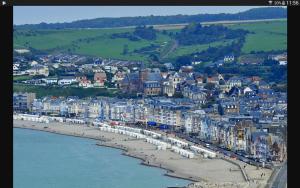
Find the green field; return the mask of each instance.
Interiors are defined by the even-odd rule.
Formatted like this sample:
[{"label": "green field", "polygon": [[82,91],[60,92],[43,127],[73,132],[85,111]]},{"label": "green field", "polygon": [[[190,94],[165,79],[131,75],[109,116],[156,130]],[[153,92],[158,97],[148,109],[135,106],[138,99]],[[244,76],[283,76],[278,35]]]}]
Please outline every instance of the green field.
[{"label": "green field", "polygon": [[26,75],[22,75],[20,76],[13,76],[13,80],[16,81],[22,81],[29,80],[33,78],[33,76]]},{"label": "green field", "polygon": [[66,87],[66,88],[50,86],[39,86],[20,84],[14,83],[13,86],[13,91],[16,92],[31,92],[36,93],[37,97],[52,96],[77,96],[81,98],[87,97],[102,96],[106,96],[113,97],[118,95],[118,90],[116,89],[111,90],[104,88],[78,88]]},{"label": "green field", "polygon": [[[119,38],[113,39],[110,38],[111,34],[125,32],[129,32],[134,30],[130,28],[118,29],[96,29],[60,30],[49,30],[39,31],[33,36],[20,35],[19,33],[14,34],[14,48],[23,48],[30,47],[34,48],[38,50],[44,50],[49,52],[58,51],[62,51],[85,55],[98,56],[98,57],[111,58],[123,59],[132,60],[146,60],[148,56],[143,54],[132,53],[133,51],[153,44],[161,46],[165,42],[167,42],[171,39],[166,35],[158,34],[156,40],[152,41],[145,40],[135,41],[131,41],[127,39],[123,38]],[[128,45],[128,54],[124,55],[122,54],[125,43]],[[86,41],[87,38],[90,41]]]},{"label": "green field", "polygon": [[[113,58],[129,60],[147,61],[149,54],[145,53],[134,53],[134,51],[151,45],[152,44],[160,46],[155,50],[163,56],[162,52],[168,52],[165,42],[169,42],[172,40],[168,35],[158,34],[156,40],[152,41],[145,40],[133,41],[123,38],[110,39],[110,35],[114,33],[129,32],[133,31],[133,28],[116,28],[112,29],[72,29],[60,30],[16,31],[14,34],[14,48],[26,48],[30,47],[49,52],[66,52],[78,54],[95,56],[107,58]],[[268,22],[242,23],[226,25],[229,27],[235,29],[241,28],[242,29],[248,30],[255,33],[246,35],[246,41],[242,49],[242,52],[247,53],[254,51],[287,50],[287,21],[270,21]],[[232,41],[228,40],[226,41],[220,41],[209,44],[186,46],[179,46],[173,51],[168,54],[167,59],[173,59],[179,56],[195,52],[199,52],[206,49],[210,46],[215,46],[224,45]],[[128,53],[124,55],[123,52],[124,45],[128,45]],[[173,31],[171,26],[169,29]],[[168,27],[163,28],[168,30]]]},{"label": "green field", "polygon": [[180,56],[197,52],[201,52],[201,51],[205,50],[210,47],[223,46],[225,46],[230,43],[234,41],[235,40],[223,40],[225,41],[212,42],[214,43],[207,44],[203,44],[187,46],[180,46],[168,56],[171,58],[174,58],[178,56]]},{"label": "green field", "polygon": [[236,29],[238,28],[248,30],[252,32],[254,32],[254,34],[248,34],[246,37],[246,41],[242,49],[242,52],[247,53],[251,52],[252,51],[261,51],[282,50],[286,50],[287,48],[287,21],[270,21],[268,22],[246,23],[241,24],[237,24],[229,26],[231,28]]}]

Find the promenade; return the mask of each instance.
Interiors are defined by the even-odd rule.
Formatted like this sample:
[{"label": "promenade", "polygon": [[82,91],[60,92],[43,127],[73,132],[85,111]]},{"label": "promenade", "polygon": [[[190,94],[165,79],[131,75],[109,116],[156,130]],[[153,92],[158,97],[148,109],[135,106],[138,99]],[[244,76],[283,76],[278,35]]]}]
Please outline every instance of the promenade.
[{"label": "promenade", "polygon": [[[245,168],[249,178],[253,180],[252,182],[246,182],[240,169],[235,165],[225,160],[216,158],[217,159],[206,159],[199,155],[197,155],[193,158],[189,158],[182,156],[177,153],[173,152],[169,149],[163,150],[158,150],[156,146],[145,141],[145,139],[135,139],[126,135],[102,131],[95,127],[91,126],[91,127],[84,125],[77,125],[69,123],[65,123],[51,122],[47,124],[43,123],[28,121],[14,120],[14,127],[32,129],[55,133],[90,138],[98,140],[98,145],[118,148],[124,150],[124,154],[130,156],[138,158],[142,160],[142,164],[146,165],[159,167],[167,170],[166,175],[187,179],[197,182],[216,183],[214,184],[230,183],[235,185],[247,183],[254,187],[258,187],[266,182],[271,171],[267,169],[261,169],[257,170],[256,168],[249,165]],[[260,179],[259,176],[263,172],[268,175]]]}]

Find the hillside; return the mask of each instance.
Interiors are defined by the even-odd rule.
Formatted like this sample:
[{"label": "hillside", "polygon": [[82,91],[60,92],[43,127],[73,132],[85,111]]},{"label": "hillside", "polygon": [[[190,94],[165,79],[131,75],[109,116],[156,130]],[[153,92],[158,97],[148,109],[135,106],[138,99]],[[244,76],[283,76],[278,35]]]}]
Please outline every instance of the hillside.
[{"label": "hillside", "polygon": [[186,15],[158,16],[146,16],[132,17],[110,18],[100,18],[85,20],[80,20],[68,23],[54,23],[48,24],[46,23],[21,25],[15,26],[15,29],[30,29],[34,30],[39,29],[56,29],[79,28],[102,28],[121,27],[143,25],[148,25],[171,24],[176,24],[198,22],[207,22],[229,20],[249,20],[266,19],[287,18],[287,11],[285,8],[273,7],[266,8],[257,8],[251,9],[247,11],[242,12],[233,14],[208,14]]},{"label": "hillside", "polygon": [[[171,61],[180,56],[203,51],[210,47],[226,46],[237,39],[228,39],[222,38],[213,42],[203,44],[183,45],[178,45],[170,33],[179,33],[180,30],[169,29],[165,32],[161,31],[157,31],[156,38],[152,40],[148,40],[140,38],[138,41],[130,40],[130,38],[120,37],[125,34],[132,35],[134,32],[134,28],[114,28],[112,29],[75,29],[53,30],[37,30],[33,31],[23,30],[18,30],[14,32],[14,48],[33,48],[37,50],[41,50],[47,53],[56,52],[62,52],[110,58],[114,58],[128,60],[139,60],[144,61],[148,60],[150,54],[155,54],[163,59],[163,61]],[[249,53],[253,51],[287,50],[287,20],[283,21],[268,21],[260,22],[227,24],[226,27],[233,29],[241,29],[251,32],[245,35],[245,41],[242,48],[242,53]],[[124,48],[127,48],[127,53],[124,55]]]}]

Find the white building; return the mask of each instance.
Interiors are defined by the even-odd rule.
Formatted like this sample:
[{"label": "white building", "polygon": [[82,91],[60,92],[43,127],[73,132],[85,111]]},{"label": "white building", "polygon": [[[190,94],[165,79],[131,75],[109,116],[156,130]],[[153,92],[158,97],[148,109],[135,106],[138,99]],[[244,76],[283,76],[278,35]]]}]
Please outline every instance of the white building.
[{"label": "white building", "polygon": [[58,81],[58,85],[69,85],[73,83],[76,83],[77,81],[75,77],[65,77],[63,78]]}]

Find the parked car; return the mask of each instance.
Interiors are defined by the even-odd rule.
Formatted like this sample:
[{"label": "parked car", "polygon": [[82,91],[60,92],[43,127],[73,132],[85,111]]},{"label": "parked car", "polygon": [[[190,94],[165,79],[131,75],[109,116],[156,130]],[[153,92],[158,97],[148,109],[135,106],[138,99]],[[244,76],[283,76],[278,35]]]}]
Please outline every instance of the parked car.
[{"label": "parked car", "polygon": [[242,155],[245,156],[243,157],[250,158],[250,155],[244,154],[246,155]]}]

